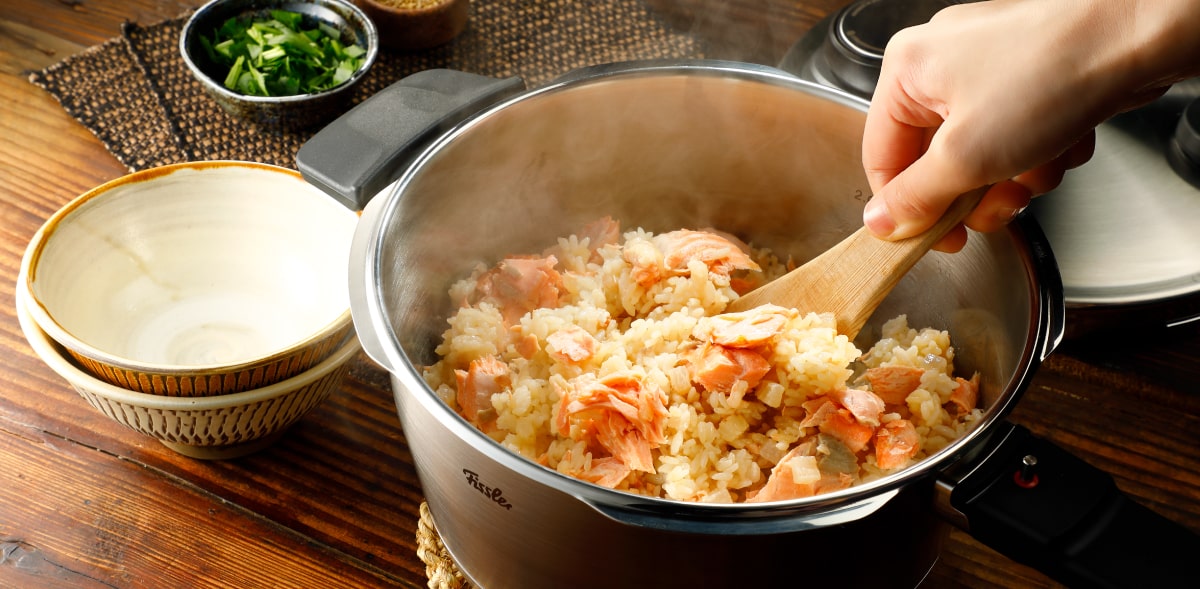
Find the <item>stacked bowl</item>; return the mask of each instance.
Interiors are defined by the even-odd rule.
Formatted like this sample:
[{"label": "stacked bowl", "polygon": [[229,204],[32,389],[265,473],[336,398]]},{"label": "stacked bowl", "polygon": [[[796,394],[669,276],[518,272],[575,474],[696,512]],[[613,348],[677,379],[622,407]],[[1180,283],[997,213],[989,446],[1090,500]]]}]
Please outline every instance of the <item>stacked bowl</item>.
[{"label": "stacked bowl", "polygon": [[293,170],[246,162],[201,162],[166,166],[131,174],[84,193],[53,214],[32,238],[23,258],[17,286],[17,308],[23,331],[35,352],[88,402],[114,420],[155,438],[175,451],[197,458],[230,458],[255,451],[272,443],[291,425],[337,390],[360,347],[351,322],[345,270],[357,216],[307,183]]}]

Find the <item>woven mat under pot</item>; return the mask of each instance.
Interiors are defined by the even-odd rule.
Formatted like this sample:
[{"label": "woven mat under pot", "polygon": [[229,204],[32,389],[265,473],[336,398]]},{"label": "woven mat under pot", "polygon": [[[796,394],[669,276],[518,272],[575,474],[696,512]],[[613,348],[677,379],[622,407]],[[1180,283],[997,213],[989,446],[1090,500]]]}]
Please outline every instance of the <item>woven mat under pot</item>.
[{"label": "woven mat under pot", "polygon": [[427,503],[422,502],[420,506],[420,518],[416,536],[418,544],[417,555],[425,565],[429,589],[475,589],[474,585],[465,578],[458,566],[443,544],[435,528]]},{"label": "woven mat under pot", "polygon": [[[204,92],[185,67],[177,45],[186,15],[149,25],[125,23],[122,35],[29,75],[29,80],[54,96],[67,112],[91,130],[114,156],[132,171],[178,162],[223,159],[247,160],[294,168],[295,152],[317,129],[284,133],[258,129],[224,113]],[[699,42],[688,34],[672,30],[640,0],[472,0],[467,29],[447,45],[416,53],[382,52],[372,70],[356,90],[354,104],[402,78],[424,69],[447,68],[496,77],[521,76],[532,89],[578,67],[629,60],[704,57]]]}]

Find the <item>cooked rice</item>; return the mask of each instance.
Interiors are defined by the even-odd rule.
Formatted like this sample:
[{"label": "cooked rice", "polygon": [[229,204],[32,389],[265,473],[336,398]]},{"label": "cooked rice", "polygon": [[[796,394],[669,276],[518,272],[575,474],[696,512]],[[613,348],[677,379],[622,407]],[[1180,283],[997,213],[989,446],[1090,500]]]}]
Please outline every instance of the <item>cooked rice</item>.
[{"label": "cooked rice", "polygon": [[[863,372],[874,367],[899,366],[921,369],[920,386],[879,415],[879,424],[908,419],[920,437],[919,449],[900,468],[924,458],[965,433],[982,413],[979,409],[960,410],[950,397],[964,381],[953,377],[954,352],[946,331],[910,328],[904,315],[885,323],[880,341],[863,353],[837,331],[832,314],[791,314],[782,330],[761,350],[771,369],[754,387],[740,379],[727,391],[710,391],[694,382],[688,364],[711,320],[745,289],[779,276],[788,269],[767,250],[750,250],[763,272],[721,272],[699,260],[690,260],[685,271],[650,284],[641,284],[623,249],[654,244],[654,235],[637,228],[598,248],[593,237],[565,237],[541,255],[552,255],[561,278],[555,307],[534,309],[509,322],[494,301],[477,300],[480,282],[491,269],[482,267],[450,288],[451,299],[465,302],[452,317],[437,352],[441,360],[425,369],[424,378],[443,400],[460,412],[458,382],[477,358],[497,357],[508,370],[507,386],[490,395],[490,407],[482,407],[475,424],[507,449],[560,472],[589,479],[613,454],[583,422],[563,436],[556,424],[562,392],[582,382],[624,374],[636,375],[644,391],[662,391],[666,411],[661,420],[661,442],[652,446],[652,472],[633,469],[607,485],[624,491],[685,501],[725,503],[745,501],[759,492],[778,463],[796,446],[817,441],[821,428],[803,421],[812,414],[801,405],[843,389],[872,389]],[[574,325],[596,340],[590,355],[576,362],[562,356],[551,336]],[[873,441],[855,455],[857,465],[845,480],[850,484],[872,480],[897,470],[878,468]],[[802,456],[788,459],[790,476],[798,484],[808,484],[823,476],[815,458]]]}]

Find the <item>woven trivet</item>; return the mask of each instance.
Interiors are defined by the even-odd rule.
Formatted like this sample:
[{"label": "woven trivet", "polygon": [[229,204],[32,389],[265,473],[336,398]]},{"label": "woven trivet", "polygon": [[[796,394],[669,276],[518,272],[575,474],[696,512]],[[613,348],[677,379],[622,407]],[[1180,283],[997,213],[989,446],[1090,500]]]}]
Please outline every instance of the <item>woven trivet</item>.
[{"label": "woven trivet", "polygon": [[[315,130],[280,132],[257,128],[223,112],[191,76],[178,53],[179,37],[186,15],[146,26],[126,22],[121,36],[30,75],[30,81],[51,93],[70,114],[91,130],[115,157],[132,171],[183,161],[237,159],[294,167],[294,154]],[[521,76],[530,88],[544,84],[569,71],[589,65],[643,59],[704,57],[700,44],[688,34],[672,30],[640,0],[473,0],[467,29],[451,43],[427,51],[412,53],[382,52],[371,72],[356,90],[354,104],[407,75],[429,68],[448,68],[496,77]]]},{"label": "woven trivet", "polygon": [[473,589],[474,587],[463,575],[455,562],[443,544],[434,526],[427,502],[422,502],[420,509],[420,519],[418,524],[417,537],[418,546],[417,551],[418,556],[426,566],[426,572],[429,589]]}]

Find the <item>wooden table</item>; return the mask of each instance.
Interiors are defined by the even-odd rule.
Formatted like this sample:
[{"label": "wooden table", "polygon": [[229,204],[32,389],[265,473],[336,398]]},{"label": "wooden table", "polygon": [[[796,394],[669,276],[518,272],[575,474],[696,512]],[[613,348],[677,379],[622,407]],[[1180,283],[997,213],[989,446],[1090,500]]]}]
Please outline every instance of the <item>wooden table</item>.
[{"label": "wooden table", "polygon": [[[50,214],[79,193],[127,172],[87,130],[67,115],[52,97],[26,81],[26,74],[116,35],[123,20],[150,24],[200,4],[195,0],[7,0],[0,12],[0,322],[4,361],[0,368],[0,587],[423,587],[427,578],[414,541],[422,495],[383,371],[364,358],[357,361],[342,389],[268,450],[239,460],[209,462],[187,459],[99,414],[35,356],[21,334],[13,310],[13,291],[20,258],[31,235]],[[1012,418],[1114,475],[1120,487],[1145,504],[1192,529],[1200,528],[1200,329],[1185,328],[1132,344],[1119,335],[1096,336],[1063,346],[1040,371]],[[789,46],[823,16],[846,3],[841,0],[653,0],[670,21],[709,38],[717,56],[774,64]],[[1018,587],[1055,586],[1042,575],[1012,562],[955,531],[927,586]]]}]

